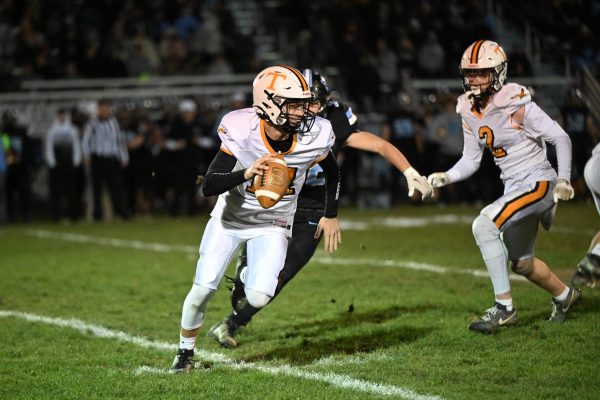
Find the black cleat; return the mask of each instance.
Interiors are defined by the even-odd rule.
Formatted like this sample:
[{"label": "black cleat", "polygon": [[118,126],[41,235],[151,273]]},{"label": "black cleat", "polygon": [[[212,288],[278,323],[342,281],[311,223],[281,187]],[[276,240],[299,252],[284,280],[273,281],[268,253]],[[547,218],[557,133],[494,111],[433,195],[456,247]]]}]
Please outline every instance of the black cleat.
[{"label": "black cleat", "polygon": [[517,311],[514,307],[512,311],[507,311],[506,307],[496,302],[491,308],[487,309],[480,319],[473,322],[469,325],[469,330],[485,333],[494,333],[498,328],[511,326],[516,324],[517,320]]},{"label": "black cleat", "polygon": [[585,256],[579,263],[577,269],[572,276],[570,282],[571,286],[578,288],[585,286],[592,288],[600,288],[600,257],[590,253]]},{"label": "black cleat", "polygon": [[177,353],[170,370],[171,373],[190,373],[194,368],[194,359],[193,361],[194,354],[194,350],[182,349],[178,349]]},{"label": "black cleat", "polygon": [[568,312],[573,305],[580,299],[581,295],[579,290],[570,287],[567,297],[564,301],[560,302],[553,299],[552,303],[553,307],[552,313],[547,322],[551,322],[560,323],[565,321]]},{"label": "black cleat", "polygon": [[242,279],[242,274],[246,274],[244,270],[247,268],[247,257],[244,252],[238,259],[236,265],[235,278],[233,279],[230,278],[229,282],[233,284],[231,288],[230,297],[231,303],[234,310],[237,310],[243,308],[247,302],[245,291],[245,286]]},{"label": "black cleat", "polygon": [[237,347],[237,343],[234,338],[235,330],[230,324],[228,319],[224,319],[224,320],[212,326],[206,335],[220,343],[222,347],[229,348],[233,348]]}]

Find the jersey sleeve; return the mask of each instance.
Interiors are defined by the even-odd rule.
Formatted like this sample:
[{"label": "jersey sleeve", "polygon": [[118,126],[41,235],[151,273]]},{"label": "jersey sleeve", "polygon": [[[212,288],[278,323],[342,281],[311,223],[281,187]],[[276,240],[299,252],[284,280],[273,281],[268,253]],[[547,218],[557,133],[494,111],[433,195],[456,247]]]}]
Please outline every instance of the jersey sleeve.
[{"label": "jersey sleeve", "polygon": [[558,166],[558,177],[562,179],[570,180],[571,176],[572,148],[571,140],[568,135],[557,122],[551,119],[534,101],[525,106],[525,115],[523,125],[527,134],[535,139],[542,139],[546,142],[550,143],[555,146]]},{"label": "jersey sleeve", "polygon": [[464,138],[463,153],[461,159],[452,167],[447,171],[450,183],[451,183],[463,180],[474,174],[478,169],[480,165],[483,151],[474,135],[464,129],[464,123],[463,126],[463,134]]},{"label": "jersey sleeve", "polygon": [[336,149],[343,145],[351,134],[357,131],[358,126],[357,119],[350,108],[338,102],[334,102],[328,106],[327,115],[327,119],[331,123],[336,139]]},{"label": "jersey sleeve", "polygon": [[220,150],[227,154],[235,157],[235,154],[238,154],[240,149],[238,144],[233,134],[235,129],[235,126],[231,113],[224,116],[219,125],[217,129],[217,133],[221,141]]}]

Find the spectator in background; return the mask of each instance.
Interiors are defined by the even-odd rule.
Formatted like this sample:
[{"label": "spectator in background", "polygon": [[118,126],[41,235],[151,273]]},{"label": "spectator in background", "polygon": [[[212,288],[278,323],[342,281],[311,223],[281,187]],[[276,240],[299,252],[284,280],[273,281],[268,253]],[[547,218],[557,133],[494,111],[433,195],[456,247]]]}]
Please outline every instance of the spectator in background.
[{"label": "spectator in background", "polygon": [[533,76],[533,69],[528,57],[523,48],[516,45],[514,49],[511,53],[510,58],[511,61],[509,65],[509,75],[517,77],[529,77]]},{"label": "spectator in background", "polygon": [[79,200],[77,194],[77,172],[82,160],[81,146],[77,128],[71,122],[70,117],[65,109],[59,109],[56,118],[47,134],[45,146],[45,160],[50,169],[49,182],[52,219],[57,222],[66,214],[72,222],[79,218]]},{"label": "spectator in background", "polygon": [[99,100],[98,105],[97,116],[89,121],[84,132],[82,142],[82,150],[86,166],[91,168],[91,174],[93,198],[93,217],[95,221],[103,220],[102,197],[102,189],[104,183],[107,187],[111,198],[113,211],[125,220],[129,217],[126,204],[122,173],[122,168],[127,166],[129,159],[126,143],[117,120],[112,116],[111,103],[107,100]]},{"label": "spectator in background", "polygon": [[231,74],[234,72],[231,64],[230,64],[222,53],[217,53],[219,54],[214,55],[212,59],[207,66],[205,72],[208,75],[224,75]]},{"label": "spectator in background", "polygon": [[164,175],[162,181],[165,186],[165,193],[169,215],[176,216],[181,213],[182,208],[187,208],[188,213],[192,214],[196,212],[195,199],[195,183],[197,163],[197,154],[192,147],[193,136],[200,136],[200,127],[197,121],[197,105],[193,100],[185,99],[180,102],[178,106],[179,113],[173,122],[166,131],[160,161]]},{"label": "spectator in background", "polygon": [[589,111],[582,98],[580,90],[574,87],[569,89],[563,105],[561,109],[561,116],[563,120],[563,127],[570,137],[572,145],[572,184],[576,194],[586,194],[586,189],[584,179],[584,169],[586,161],[590,156],[593,143],[591,143],[587,128],[588,124]]},{"label": "spectator in background", "polygon": [[146,36],[141,28],[139,28],[138,32],[134,38],[126,42],[125,46],[126,50],[124,63],[125,63],[128,75],[136,77],[147,75],[153,75],[159,72],[160,66],[160,60],[153,42]]},{"label": "spectator in background", "polygon": [[26,128],[18,124],[16,117],[11,111],[5,111],[2,116],[2,132],[6,154],[7,171],[6,174],[6,208],[8,220],[14,222],[20,219],[24,221],[30,221],[31,186],[30,168],[32,161],[32,155],[31,142]]},{"label": "spectator in background", "polygon": [[151,167],[150,138],[152,126],[146,115],[140,115],[138,118],[129,111],[124,111],[120,116],[120,125],[127,144],[129,156],[129,161],[125,173],[125,179],[129,203],[129,208],[132,213],[148,214],[150,210],[151,180]]},{"label": "spectator in background", "polygon": [[[432,118],[427,130],[427,141],[430,149],[427,153],[430,158],[428,167],[434,170],[447,170],[457,162],[462,156],[463,142],[461,119],[455,112],[456,96],[449,95],[440,99],[440,104],[442,108],[440,112]],[[451,202],[458,202],[467,200],[467,191],[465,182],[458,182],[457,184],[450,185],[443,191],[435,190],[439,193],[441,200]]]},{"label": "spectator in background", "polygon": [[[401,94],[396,106],[394,110],[388,115],[387,120],[383,127],[383,138],[400,150],[417,170],[421,170],[421,156],[424,150],[423,121],[409,106],[410,98],[405,94]],[[392,168],[390,189],[392,206],[397,204],[405,197],[401,194],[407,190],[400,188],[405,181],[400,178],[402,174],[396,168]]]},{"label": "spectator in background", "polygon": [[417,59],[419,72],[425,77],[432,78],[439,77],[444,70],[446,52],[438,40],[436,33],[433,30],[426,33],[426,39],[418,52]]}]

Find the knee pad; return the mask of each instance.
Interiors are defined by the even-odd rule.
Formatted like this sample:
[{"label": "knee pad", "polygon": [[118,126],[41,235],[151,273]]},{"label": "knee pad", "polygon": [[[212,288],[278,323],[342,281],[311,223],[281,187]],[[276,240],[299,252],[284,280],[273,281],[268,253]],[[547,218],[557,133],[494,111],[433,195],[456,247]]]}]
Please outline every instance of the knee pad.
[{"label": "knee pad", "polygon": [[188,330],[198,329],[202,324],[204,320],[205,311],[207,303],[215,292],[216,291],[199,285],[193,285],[184,302],[182,312],[181,327]]},{"label": "knee pad", "polygon": [[248,302],[252,307],[257,308],[261,308],[267,305],[270,301],[272,297],[265,294],[246,287],[246,297]]},{"label": "knee pad", "polygon": [[472,225],[472,231],[478,245],[487,242],[497,240],[500,238],[500,231],[492,220],[486,215],[480,214],[474,221]]},{"label": "knee pad", "polygon": [[519,274],[517,275],[527,276],[531,274],[534,268],[534,263],[532,258],[531,260],[525,259],[527,260],[523,260],[513,261],[511,263],[511,269],[512,269],[514,273]]}]

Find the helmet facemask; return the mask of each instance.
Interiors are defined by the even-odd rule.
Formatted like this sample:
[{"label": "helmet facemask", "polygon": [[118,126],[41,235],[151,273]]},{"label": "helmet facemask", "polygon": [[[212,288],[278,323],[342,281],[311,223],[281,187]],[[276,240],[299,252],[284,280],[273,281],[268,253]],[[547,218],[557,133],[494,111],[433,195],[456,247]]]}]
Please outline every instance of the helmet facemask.
[{"label": "helmet facemask", "polygon": [[291,134],[309,132],[313,125],[315,120],[315,115],[309,111],[309,105],[310,101],[306,99],[288,99],[277,96],[273,96],[273,104],[280,109],[279,115],[274,123],[284,131]]},{"label": "helmet facemask", "polygon": [[322,75],[315,71],[311,69],[303,69],[303,75],[309,85],[311,93],[311,104],[319,103],[319,108],[317,112],[313,114],[323,117],[325,117],[326,112],[325,108],[330,97],[330,90],[327,84],[325,79]]},{"label": "helmet facemask", "polygon": [[[496,43],[488,40],[481,40],[473,43],[466,49],[461,59],[460,70],[463,88],[469,99],[478,110],[481,106],[486,104],[489,98],[496,92],[500,91],[506,79],[507,73],[507,59],[505,54],[501,47]],[[476,84],[470,83],[469,76],[484,76],[488,76],[487,82],[480,82]]]}]

